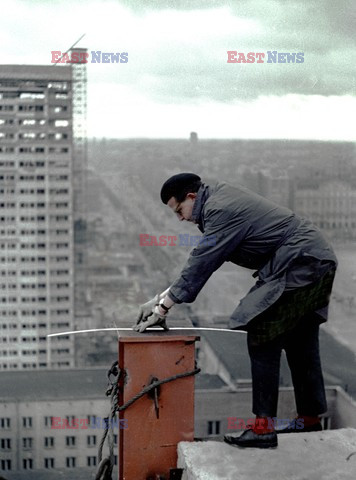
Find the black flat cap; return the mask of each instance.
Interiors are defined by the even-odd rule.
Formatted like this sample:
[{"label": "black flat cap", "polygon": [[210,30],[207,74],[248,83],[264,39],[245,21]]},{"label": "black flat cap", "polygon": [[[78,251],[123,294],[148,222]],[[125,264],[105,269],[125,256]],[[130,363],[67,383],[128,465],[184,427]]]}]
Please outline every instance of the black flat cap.
[{"label": "black flat cap", "polygon": [[[179,173],[169,178],[162,186],[160,195],[163,203],[166,204],[172,196],[176,198],[183,192],[186,191],[189,193],[187,190],[191,186],[196,185],[201,182],[201,178],[197,175],[192,173]],[[198,191],[195,189],[191,191]]]}]

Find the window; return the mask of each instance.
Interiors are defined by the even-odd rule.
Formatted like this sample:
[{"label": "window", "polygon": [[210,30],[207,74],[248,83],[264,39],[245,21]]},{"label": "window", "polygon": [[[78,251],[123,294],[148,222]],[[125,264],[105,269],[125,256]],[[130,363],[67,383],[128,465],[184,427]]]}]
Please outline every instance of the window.
[{"label": "window", "polygon": [[11,420],[12,419],[4,417],[6,418],[0,418],[0,428],[3,429],[9,429],[11,424]]},{"label": "window", "polygon": [[[32,417],[22,417],[22,424],[24,428],[32,428]],[[24,341],[24,337],[22,340]]]},{"label": "window", "polygon": [[45,97],[44,93],[42,92],[20,92],[20,99],[44,99]]},{"label": "window", "polygon": [[74,436],[66,436],[66,446],[70,447],[74,447],[76,444],[76,437]]},{"label": "window", "polygon": [[45,416],[44,419],[44,424],[46,428],[51,428],[52,426],[53,416]]},{"label": "window", "polygon": [[331,425],[330,419],[331,421],[330,417],[322,417],[321,420],[322,425],[323,429],[323,430],[327,430],[330,429],[330,423]]},{"label": "window", "polygon": [[[45,437],[44,440],[44,447],[47,448],[53,448],[55,444],[55,438],[53,437]],[[53,418],[51,417],[50,417],[48,418]]]},{"label": "window", "polygon": [[6,438],[2,438],[0,442],[0,446],[1,450],[11,450],[11,439]]},{"label": "window", "polygon": [[98,465],[97,464],[97,457],[95,456],[88,456],[87,459],[87,466],[89,467]]},{"label": "window", "polygon": [[75,421],[76,417],[72,415],[73,416],[66,416],[66,423],[69,427],[69,428],[73,427],[73,429],[75,425]]},{"label": "window", "polygon": [[11,470],[11,460],[7,459],[3,460],[1,460],[1,470]]},{"label": "window", "polygon": [[87,446],[89,447],[96,446],[96,435],[88,435],[87,438]]},{"label": "window", "polygon": [[220,421],[208,421],[208,435],[219,435],[220,433]]},{"label": "window", "polygon": [[24,449],[31,449],[33,445],[33,438],[23,438],[22,441],[22,445]]},{"label": "window", "polygon": [[33,469],[33,459],[23,459],[23,469],[27,470],[29,469]]},{"label": "window", "polygon": [[76,465],[76,458],[74,457],[66,457],[66,467],[69,468],[74,468]]},{"label": "window", "polygon": [[55,459],[53,458],[45,458],[44,461],[44,467],[48,469],[49,468],[55,468]]},{"label": "window", "polygon": [[94,425],[94,429],[95,428],[97,417],[94,415],[87,415],[88,424],[92,429]]},{"label": "window", "polygon": [[67,127],[69,125],[69,121],[67,120],[55,120],[54,124],[56,128],[57,127]]}]

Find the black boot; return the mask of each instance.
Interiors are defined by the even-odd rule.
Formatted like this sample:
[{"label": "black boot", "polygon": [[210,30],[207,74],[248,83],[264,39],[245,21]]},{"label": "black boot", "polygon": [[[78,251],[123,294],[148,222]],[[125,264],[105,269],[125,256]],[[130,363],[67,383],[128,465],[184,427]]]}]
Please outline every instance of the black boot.
[{"label": "black boot", "polygon": [[255,433],[252,429],[247,429],[238,437],[234,437],[230,435],[224,435],[224,441],[228,444],[244,448],[252,447],[253,448],[273,448],[277,447],[278,443],[277,436],[275,432],[260,434]]}]

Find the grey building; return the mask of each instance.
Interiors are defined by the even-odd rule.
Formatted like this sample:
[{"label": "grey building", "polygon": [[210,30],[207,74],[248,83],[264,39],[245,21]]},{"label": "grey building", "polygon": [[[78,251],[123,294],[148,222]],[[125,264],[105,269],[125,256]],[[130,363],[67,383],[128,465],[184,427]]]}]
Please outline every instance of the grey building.
[{"label": "grey building", "polygon": [[42,369],[51,367],[58,368],[73,366],[73,342],[71,338],[63,336],[49,343],[46,334],[56,331],[71,330],[73,322],[73,176],[72,66],[60,66],[2,65],[0,72],[0,196],[1,200],[0,233],[0,370]]}]

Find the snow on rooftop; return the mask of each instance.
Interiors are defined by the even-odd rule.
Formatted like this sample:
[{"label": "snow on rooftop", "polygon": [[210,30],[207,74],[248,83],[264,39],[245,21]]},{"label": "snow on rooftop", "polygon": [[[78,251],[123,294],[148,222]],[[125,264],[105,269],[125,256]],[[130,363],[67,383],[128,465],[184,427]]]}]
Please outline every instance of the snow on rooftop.
[{"label": "snow on rooftop", "polygon": [[356,429],[348,428],[337,430],[328,430],[320,432],[284,434],[278,436],[279,445],[276,449],[238,448],[222,442],[209,441],[205,442],[181,442],[178,447],[178,467],[184,468],[183,480],[356,480]]}]

